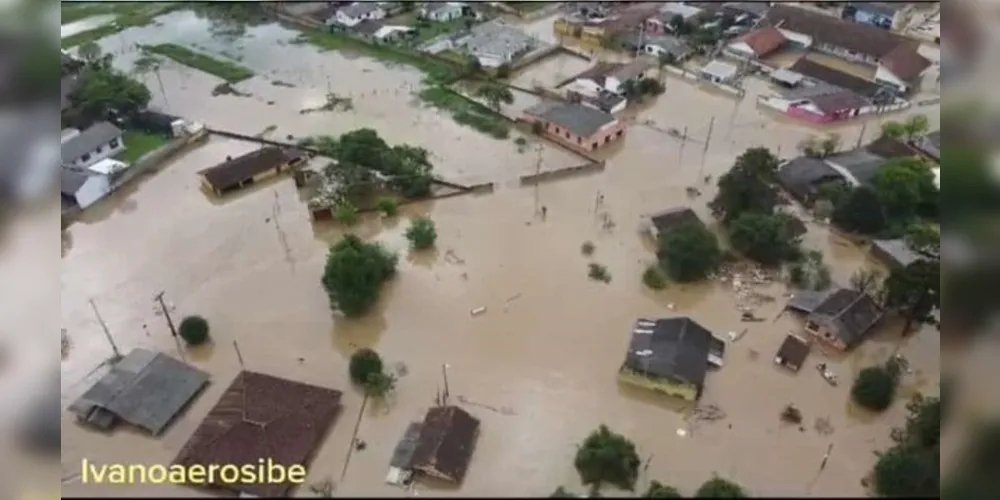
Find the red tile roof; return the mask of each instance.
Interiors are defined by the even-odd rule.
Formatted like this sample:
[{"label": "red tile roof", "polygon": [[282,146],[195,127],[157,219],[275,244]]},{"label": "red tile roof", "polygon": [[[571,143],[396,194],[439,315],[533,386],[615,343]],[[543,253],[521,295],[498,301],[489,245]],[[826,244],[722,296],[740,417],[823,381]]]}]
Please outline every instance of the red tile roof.
[{"label": "red tile roof", "polygon": [[[194,465],[233,465],[258,464],[259,459],[270,459],[286,468],[296,465],[307,466],[313,452],[332,424],[340,408],[340,391],[248,371],[239,373],[179,452],[173,463],[187,467]],[[223,484],[216,474],[216,483],[211,486],[263,497],[285,497],[294,484],[286,483]]]},{"label": "red tile roof", "polygon": [[750,32],[738,39],[738,42],[746,43],[758,57],[764,57],[774,52],[787,42],[787,38],[777,29],[773,27],[765,27]]}]

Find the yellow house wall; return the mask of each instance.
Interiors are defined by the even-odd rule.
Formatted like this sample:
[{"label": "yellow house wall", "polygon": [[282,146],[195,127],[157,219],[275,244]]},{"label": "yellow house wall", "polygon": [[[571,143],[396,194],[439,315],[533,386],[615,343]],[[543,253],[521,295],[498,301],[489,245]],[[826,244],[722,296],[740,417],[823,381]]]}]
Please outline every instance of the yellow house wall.
[{"label": "yellow house wall", "polygon": [[684,399],[690,401],[695,401],[697,398],[697,388],[690,384],[672,382],[664,379],[653,379],[647,378],[626,370],[621,370],[618,375],[619,380],[625,383],[645,389]]}]

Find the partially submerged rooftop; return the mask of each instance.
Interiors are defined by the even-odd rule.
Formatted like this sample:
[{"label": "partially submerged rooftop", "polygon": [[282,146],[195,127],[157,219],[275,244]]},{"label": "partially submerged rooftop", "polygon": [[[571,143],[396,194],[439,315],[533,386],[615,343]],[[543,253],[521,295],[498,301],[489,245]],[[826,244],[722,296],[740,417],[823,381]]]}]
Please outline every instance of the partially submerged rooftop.
[{"label": "partially submerged rooftop", "polygon": [[[236,377],[178,453],[172,463],[190,468],[194,465],[207,466],[211,464],[256,465],[261,457],[269,458],[287,469],[295,464],[308,468],[311,457],[339,413],[341,392],[336,390],[251,371],[242,371]],[[261,497],[287,497],[293,483],[224,484],[220,482],[209,486]]]},{"label": "partially submerged rooftop", "polygon": [[580,137],[591,137],[603,127],[614,122],[616,118],[608,113],[582,105],[560,102],[543,102],[527,108],[524,113],[558,126]]},{"label": "partially submerged rooftop", "polygon": [[234,158],[230,158],[217,165],[198,172],[212,188],[218,191],[224,191],[236,186],[255,176],[288,163],[302,159],[305,154],[297,150],[282,148],[274,146],[266,146],[247,153]]},{"label": "partially submerged rooftop", "polygon": [[480,423],[478,419],[460,407],[454,406],[437,406],[429,409],[421,426],[420,436],[412,457],[412,467],[422,472],[456,483],[461,483],[465,476],[471,461],[479,431]]},{"label": "partially submerged rooftop", "polygon": [[850,347],[857,345],[869,331],[882,317],[882,310],[870,296],[860,291],[849,289],[839,289],[831,294],[813,310],[809,316],[809,320],[826,324],[830,332],[842,341],[845,346]]},{"label": "partially submerged rooftop", "polygon": [[872,246],[871,250],[874,255],[888,264],[897,267],[904,267],[921,259],[922,256],[911,248],[909,244],[903,239],[877,239],[872,242]]},{"label": "partially submerged rooftop", "polygon": [[136,348],[112,366],[108,372],[69,407],[69,411],[75,413],[80,421],[103,430],[109,430],[121,420],[144,430],[155,436],[161,434],[170,423],[210,380],[208,374],[162,353]]},{"label": "partially submerged rooftop", "polygon": [[642,319],[636,321],[622,370],[628,370],[647,378],[672,380],[691,384],[697,388],[700,393],[704,385],[711,355],[721,356],[725,343],[717,338],[708,330],[690,318],[682,317],[654,320]]},{"label": "partially submerged rooftop", "polygon": [[667,235],[671,232],[686,226],[693,225],[704,226],[704,223],[690,207],[675,207],[650,215],[649,220],[656,237],[662,237]]}]

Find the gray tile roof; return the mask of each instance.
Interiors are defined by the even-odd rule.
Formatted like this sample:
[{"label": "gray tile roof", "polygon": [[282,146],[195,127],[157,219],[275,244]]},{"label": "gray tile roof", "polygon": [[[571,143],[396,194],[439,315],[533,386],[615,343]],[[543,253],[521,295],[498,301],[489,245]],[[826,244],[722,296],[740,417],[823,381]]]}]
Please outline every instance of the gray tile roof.
[{"label": "gray tile roof", "polygon": [[112,367],[110,371],[69,407],[85,422],[95,409],[112,415],[158,436],[208,382],[208,374],[168,356],[137,347]]},{"label": "gray tile roof", "polygon": [[629,347],[622,368],[637,372],[641,375],[653,378],[664,378],[678,380],[695,385],[700,391],[704,384],[708,368],[708,354],[718,342],[709,330],[687,317],[677,317],[653,321],[644,319],[637,320],[633,330]]},{"label": "gray tile roof", "polygon": [[108,122],[98,122],[85,130],[78,135],[68,140],[61,145],[62,161],[70,164],[84,155],[92,152],[99,146],[105,144],[115,138],[121,137],[122,131],[112,124]]},{"label": "gray tile roof", "polygon": [[824,183],[841,179],[842,177],[837,171],[819,159],[803,156],[791,160],[779,167],[777,174],[779,183],[795,197],[801,200],[809,198],[820,185]]},{"label": "gray tile roof", "polygon": [[850,289],[841,289],[828,296],[822,303],[818,305],[809,317],[811,321],[825,324],[848,348],[857,345],[868,331],[881,319],[882,311],[872,298],[865,293]]},{"label": "gray tile roof", "polygon": [[828,157],[826,161],[832,164],[841,166],[846,170],[862,185],[871,186],[874,182],[877,175],[880,170],[888,161],[886,158],[873,154],[863,148],[849,151]]},{"label": "gray tile roof", "polygon": [[375,11],[381,8],[376,2],[359,2],[343,7],[339,11],[351,18],[357,18]]},{"label": "gray tile roof", "polygon": [[656,36],[646,36],[644,39],[645,44],[657,46],[671,54],[677,59],[685,59],[693,53],[693,49],[689,45],[679,38],[667,35],[658,35]]},{"label": "gray tile roof", "polygon": [[810,314],[832,294],[832,290],[815,291],[813,290],[794,290],[790,299],[786,304],[786,308],[805,314]]},{"label": "gray tile roof", "polygon": [[402,438],[397,443],[390,460],[390,466],[402,469],[410,469],[412,466],[413,456],[419,442],[422,428],[422,422],[411,422],[408,426]]},{"label": "gray tile roof", "polygon": [[589,137],[593,135],[602,127],[616,120],[611,114],[582,105],[554,102],[543,102],[528,108],[525,113],[534,116],[565,129],[580,137]]},{"label": "gray tile roof", "polygon": [[905,240],[901,239],[894,239],[890,240],[874,240],[872,243],[872,252],[881,259],[888,260],[891,265],[904,267],[920,259],[921,255],[913,250]]},{"label": "gray tile roof", "polygon": [[77,192],[84,184],[88,178],[89,174],[80,170],[68,168],[64,166],[60,170],[61,193],[70,196],[74,196]]}]

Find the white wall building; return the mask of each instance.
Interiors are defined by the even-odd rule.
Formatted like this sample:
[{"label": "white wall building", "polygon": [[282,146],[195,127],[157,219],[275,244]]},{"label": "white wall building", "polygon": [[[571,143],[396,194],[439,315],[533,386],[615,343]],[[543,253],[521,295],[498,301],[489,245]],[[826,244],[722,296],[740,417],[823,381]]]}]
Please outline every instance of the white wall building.
[{"label": "white wall building", "polygon": [[122,135],[122,131],[110,123],[106,122],[98,122],[77,135],[70,135],[61,143],[62,163],[80,168],[86,168],[100,161],[114,156],[126,150]]}]

